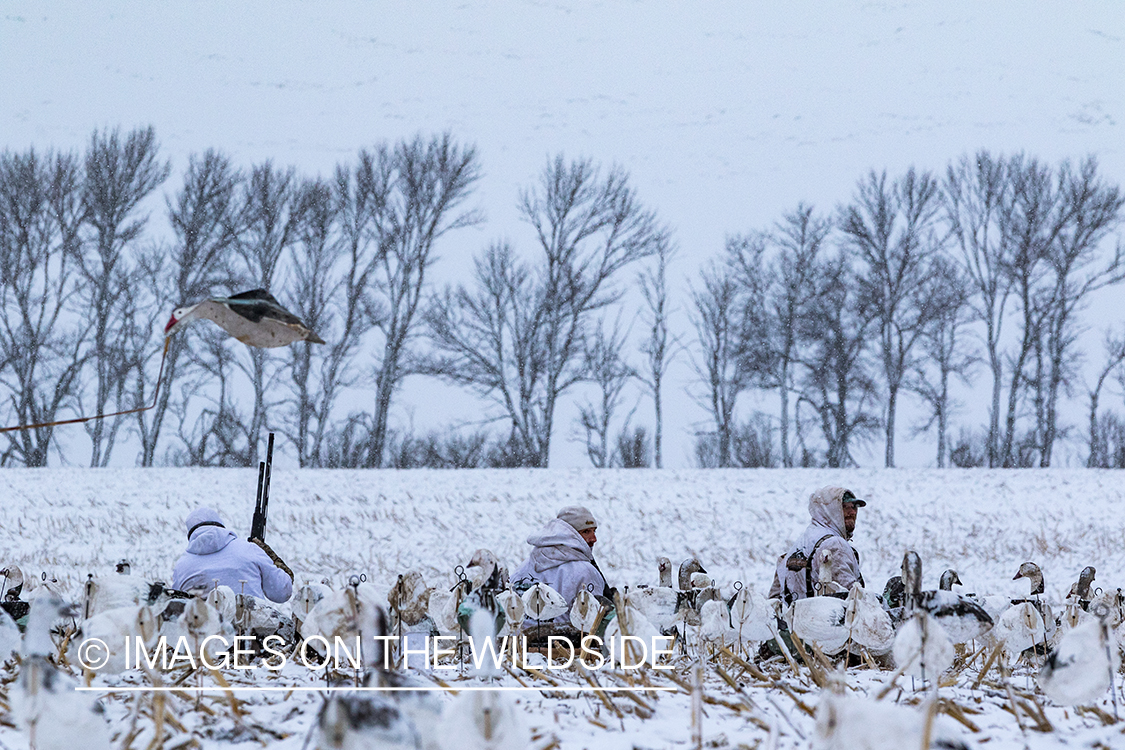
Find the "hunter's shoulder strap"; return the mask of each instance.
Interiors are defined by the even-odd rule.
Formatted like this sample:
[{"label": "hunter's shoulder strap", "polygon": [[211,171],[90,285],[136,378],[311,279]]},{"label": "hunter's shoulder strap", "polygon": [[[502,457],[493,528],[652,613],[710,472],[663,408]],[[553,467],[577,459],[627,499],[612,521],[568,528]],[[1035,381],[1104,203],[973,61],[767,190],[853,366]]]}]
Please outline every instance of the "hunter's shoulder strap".
[{"label": "hunter's shoulder strap", "polygon": [[810,599],[813,595],[813,590],[811,578],[811,570],[815,557],[817,551],[822,542],[833,536],[833,534],[826,534],[816,541],[813,546],[808,558],[808,563],[805,569],[806,591],[806,596]]}]

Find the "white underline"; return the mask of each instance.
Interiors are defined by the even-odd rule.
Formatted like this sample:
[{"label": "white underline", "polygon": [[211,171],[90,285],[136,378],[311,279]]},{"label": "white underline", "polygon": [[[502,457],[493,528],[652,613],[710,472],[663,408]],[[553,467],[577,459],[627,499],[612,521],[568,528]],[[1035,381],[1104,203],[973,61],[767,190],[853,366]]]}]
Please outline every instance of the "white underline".
[{"label": "white underline", "polygon": [[121,686],[119,687],[75,687],[75,691],[108,693],[113,692],[284,692],[433,692],[492,691],[539,692],[544,691],[567,692],[673,692],[679,689],[673,686],[665,687],[613,687],[557,686],[527,687],[509,686],[389,687],[349,687],[339,686],[325,687],[303,686],[284,687],[270,686],[234,686],[230,687],[210,686],[201,687],[189,686],[168,687],[144,686]]}]

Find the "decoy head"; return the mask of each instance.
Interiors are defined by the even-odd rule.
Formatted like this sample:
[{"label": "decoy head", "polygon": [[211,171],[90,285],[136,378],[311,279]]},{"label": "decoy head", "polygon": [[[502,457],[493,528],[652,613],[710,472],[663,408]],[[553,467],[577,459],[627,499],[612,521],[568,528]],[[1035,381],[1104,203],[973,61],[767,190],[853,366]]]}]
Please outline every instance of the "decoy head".
[{"label": "decoy head", "polygon": [[678,583],[680,590],[691,590],[691,580],[694,573],[707,573],[697,558],[693,557],[684,560],[679,567],[678,576]]},{"label": "decoy head", "polygon": [[1045,591],[1043,578],[1041,570],[1039,566],[1032,562],[1023,562],[1012,580],[1016,580],[1022,578],[1026,578],[1030,580],[1031,584],[1031,595],[1041,594]]},{"label": "decoy head", "polygon": [[1080,600],[1089,600],[1091,586],[1095,578],[1096,570],[1093,566],[1086,566],[1080,573],[1077,583],[1073,585],[1070,594],[1077,595]]},{"label": "decoy head", "polygon": [[194,318],[194,313],[198,305],[180,307],[175,309],[165,327],[164,333],[165,337],[169,337],[178,330],[185,324]]},{"label": "decoy head", "polygon": [[912,602],[912,597],[917,597],[921,592],[922,567],[920,557],[914,550],[908,550],[904,555],[902,566],[902,580],[909,607]]},{"label": "decoy head", "polygon": [[939,588],[942,590],[950,591],[953,584],[963,585],[956,571],[952,569],[946,569],[941,575],[939,583]]}]

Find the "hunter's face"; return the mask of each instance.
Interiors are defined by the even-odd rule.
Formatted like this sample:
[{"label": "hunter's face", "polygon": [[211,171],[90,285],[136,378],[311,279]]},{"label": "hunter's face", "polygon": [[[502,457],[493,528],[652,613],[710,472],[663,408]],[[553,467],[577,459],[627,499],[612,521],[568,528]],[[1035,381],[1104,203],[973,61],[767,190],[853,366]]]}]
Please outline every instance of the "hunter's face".
[{"label": "hunter's face", "polygon": [[843,505],[843,510],[844,522],[846,534],[850,537],[854,531],[856,524],[858,510],[858,506],[853,503],[845,502]]},{"label": "hunter's face", "polygon": [[596,528],[590,528],[583,531],[579,532],[580,535],[592,549],[597,540],[596,533]]}]

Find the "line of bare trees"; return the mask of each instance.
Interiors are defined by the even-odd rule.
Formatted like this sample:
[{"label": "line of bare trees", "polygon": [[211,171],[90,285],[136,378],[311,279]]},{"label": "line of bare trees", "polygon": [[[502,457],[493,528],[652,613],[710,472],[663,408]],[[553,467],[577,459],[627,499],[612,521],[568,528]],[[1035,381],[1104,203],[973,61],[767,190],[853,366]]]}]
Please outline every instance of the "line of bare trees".
[{"label": "line of bare trees", "polygon": [[[244,169],[216,149],[192,155],[174,182],[152,129],[94,131],[83,153],[5,150],[0,156],[0,408],[5,424],[35,424],[156,404],[132,417],[86,422],[84,433],[41,428],[5,433],[0,464],[35,466],[88,454],[91,466],[106,466],[123,451],[136,449],[136,464],[253,466],[266,431],[281,431],[302,466],[395,467],[548,466],[553,438],[579,441],[594,467],[664,465],[664,405],[672,362],[689,361],[697,378],[690,391],[711,418],[698,432],[694,454],[700,466],[845,466],[857,464],[856,450],[881,440],[886,466],[894,466],[896,439],[903,431],[936,433],[936,465],[1049,466],[1067,434],[1084,434],[1088,466],[1125,466],[1125,419],[1103,406],[1108,386],[1125,383],[1125,332],[1108,331],[1092,384],[1082,379],[1082,311],[1094,293],[1125,278],[1118,230],[1125,197],[1100,175],[1094,158],[1050,166],[1026,155],[962,157],[940,174],[911,169],[896,177],[873,171],[858,182],[852,198],[827,215],[801,203],[766,230],[731,236],[720,258],[705,265],[680,302],[670,269],[677,252],[669,230],[640,199],[623,169],[554,156],[518,196],[519,215],[531,230],[524,246],[498,239],[473,255],[460,230],[484,222],[471,200],[482,169],[477,151],[447,133],[376,145],[321,179],[267,161]],[[271,351],[247,349],[210,324],[193,326],[171,339],[158,395],[159,326],[174,306],[254,287],[267,288],[330,343]],[[406,377],[431,377],[468,390],[485,405],[478,418],[420,436],[391,416]],[[987,425],[954,434],[956,384],[968,385],[984,371],[992,377]],[[460,282],[439,287],[432,279],[440,251],[472,267]],[[1060,419],[1060,401],[1084,391],[1088,420],[1079,426]],[[898,416],[905,397],[924,420],[904,427]],[[564,402],[578,411],[573,425],[558,421]],[[677,316],[691,320],[694,336],[678,335]]]},{"label": "line of bare trees", "polygon": [[[852,199],[824,217],[802,203],[771,229],[729,239],[724,259],[702,273],[692,304],[699,344],[695,366],[708,393],[712,427],[699,437],[701,463],[709,465],[856,465],[854,449],[882,437],[885,466],[894,466],[900,396],[913,393],[927,418],[915,430],[936,430],[936,463],[1001,467],[1050,466],[1060,437],[1085,426],[1089,466],[1122,466],[1123,429],[1118,416],[1098,413],[1102,388],[1114,374],[1125,386],[1125,351],[1120,333],[1107,338],[1105,364],[1089,394],[1089,426],[1063,424],[1059,401],[1082,387],[1080,336],[1085,330],[1080,314],[1094,293],[1125,278],[1119,229],[1125,196],[1100,175],[1094,157],[1052,166],[1026,155],[1002,156],[983,151],[950,164],[943,176],[911,168],[895,179],[874,171],[859,181]],[[970,381],[982,360],[991,376],[991,398],[983,436],[966,433],[952,446],[950,418],[957,406],[949,393],[952,380]],[[738,421],[737,399],[777,391],[777,418],[764,420],[760,407],[748,420]],[[740,442],[754,450],[731,451]]]}]

